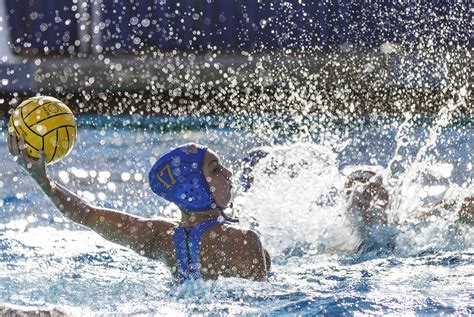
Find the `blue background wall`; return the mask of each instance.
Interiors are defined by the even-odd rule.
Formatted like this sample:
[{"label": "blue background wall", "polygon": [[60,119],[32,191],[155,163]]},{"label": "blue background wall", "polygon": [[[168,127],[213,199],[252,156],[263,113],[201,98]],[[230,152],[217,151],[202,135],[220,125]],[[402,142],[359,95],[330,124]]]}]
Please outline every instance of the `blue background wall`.
[{"label": "blue background wall", "polygon": [[[65,52],[77,50],[80,45],[100,45],[99,50],[108,53],[131,53],[151,46],[166,50],[176,49],[199,50],[214,47],[223,50],[249,50],[256,49],[271,50],[288,48],[315,47],[329,49],[346,43],[366,48],[377,46],[386,41],[395,42],[410,46],[431,40],[436,45],[446,47],[472,46],[468,35],[469,23],[468,1],[462,4],[452,1],[405,1],[395,4],[391,1],[351,1],[347,0],[331,1],[301,1],[241,0],[182,0],[178,1],[160,0],[96,0],[82,1],[87,4],[82,12],[72,0],[6,0],[12,42],[18,52],[25,47],[43,51],[46,46],[51,52]],[[78,26],[80,17],[84,20],[85,32],[94,36],[94,41],[81,41]]]}]

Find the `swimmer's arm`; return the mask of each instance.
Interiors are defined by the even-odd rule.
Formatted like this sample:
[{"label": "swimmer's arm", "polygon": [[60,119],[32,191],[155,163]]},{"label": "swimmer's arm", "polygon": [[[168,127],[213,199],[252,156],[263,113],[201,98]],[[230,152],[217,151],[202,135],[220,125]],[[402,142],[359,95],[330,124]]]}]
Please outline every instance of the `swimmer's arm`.
[{"label": "swimmer's arm", "polygon": [[151,220],[130,215],[115,210],[99,208],[91,205],[80,197],[65,187],[53,181],[47,174],[44,153],[40,152],[40,158],[37,160],[30,159],[25,151],[24,140],[20,138],[20,145],[15,135],[9,133],[8,140],[9,149],[14,158],[26,173],[31,176],[62,214],[71,220],[79,224],[89,227],[105,238],[111,241],[128,247],[143,255],[151,257],[151,255],[155,250],[159,251],[163,236],[167,234],[174,227],[173,223],[163,220]]},{"label": "swimmer's arm", "polygon": [[77,223],[85,226],[93,230],[106,239],[113,242],[129,248],[144,256],[151,257],[156,257],[156,251],[160,251],[160,236],[167,234],[172,231],[173,224],[165,220],[144,218],[128,214],[120,211],[94,206],[90,204],[63,186],[52,181],[47,182],[49,183],[40,184],[41,188],[56,206],[60,212],[68,218]]},{"label": "swimmer's arm", "polygon": [[[426,205],[421,208],[418,212],[417,219],[424,221],[433,216],[440,216],[440,209],[437,207],[446,208],[455,206],[455,202],[451,201],[439,200],[432,203]],[[464,198],[462,205],[458,211],[459,221],[467,223],[471,223],[474,222],[474,196]]]},{"label": "swimmer's arm", "polygon": [[151,258],[156,258],[162,255],[165,249],[162,245],[165,235],[172,235],[175,225],[164,219],[150,219],[136,216],[110,209],[93,207],[87,215],[84,221],[84,225],[90,228],[109,241],[122,245],[131,249],[143,256]]},{"label": "swimmer's arm", "polygon": [[19,141],[14,133],[9,133],[8,138],[8,145],[10,153],[13,155],[14,159],[22,169],[26,173],[35,181],[54,204],[62,213],[75,222],[81,223],[90,207],[86,202],[63,186],[56,183],[50,179],[47,173],[45,159],[45,154],[41,151],[39,151],[39,159],[36,160],[29,157],[26,152],[25,142],[22,136]]},{"label": "swimmer's arm", "polygon": [[263,249],[264,251],[266,266],[266,270],[267,272],[271,271],[271,258],[268,251],[265,249]]}]

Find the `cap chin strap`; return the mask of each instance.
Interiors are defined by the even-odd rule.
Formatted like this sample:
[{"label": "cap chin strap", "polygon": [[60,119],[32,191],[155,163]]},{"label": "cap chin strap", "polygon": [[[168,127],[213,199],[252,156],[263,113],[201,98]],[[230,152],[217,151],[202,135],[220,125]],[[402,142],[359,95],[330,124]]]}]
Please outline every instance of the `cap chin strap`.
[{"label": "cap chin strap", "polygon": [[[235,218],[233,218],[224,213],[224,208],[223,208],[219,206],[218,205],[218,209],[221,211],[221,215],[226,221],[234,223],[239,223],[239,219]],[[229,206],[231,208],[233,207],[233,203],[231,202]]]}]

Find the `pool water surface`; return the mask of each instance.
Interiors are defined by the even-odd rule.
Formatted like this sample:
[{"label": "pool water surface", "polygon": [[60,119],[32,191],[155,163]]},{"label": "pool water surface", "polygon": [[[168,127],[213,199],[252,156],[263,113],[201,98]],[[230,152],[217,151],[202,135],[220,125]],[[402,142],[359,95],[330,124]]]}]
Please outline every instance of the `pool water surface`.
[{"label": "pool water surface", "polygon": [[[169,119],[160,127],[152,117],[137,126],[120,124],[137,121],[131,117],[116,118],[80,116],[77,142],[70,156],[48,168],[51,176],[92,203],[146,217],[179,217],[178,209],[154,195],[147,183],[148,171],[160,153],[173,146],[188,142],[204,144],[215,150],[234,173],[234,208],[230,212],[241,219],[241,225],[251,227],[259,233],[273,260],[270,282],[262,283],[238,279],[223,279],[176,287],[164,264],[143,257],[125,248],[106,241],[97,234],[64,218],[35,184],[21,171],[7,151],[5,121],[1,127],[0,158],[3,163],[0,173],[0,299],[6,305],[53,307],[75,315],[98,314],[164,315],[295,314],[301,315],[406,314],[430,315],[447,314],[474,315],[474,225],[459,221],[456,211],[446,210],[423,221],[417,219],[415,210],[425,204],[442,198],[459,203],[465,197],[474,194],[473,179],[474,128],[472,119],[464,119],[462,124],[443,123],[440,118],[427,118],[430,124],[412,123],[400,119],[375,122],[365,119],[354,125],[333,125],[325,129],[312,129],[319,122],[288,123],[283,120],[276,126],[251,124],[249,119],[235,125],[235,118],[189,118]],[[388,216],[391,229],[370,238],[379,241],[390,235],[391,246],[370,248],[357,252],[363,240],[348,214],[344,185],[346,171],[362,165],[378,166],[391,195]],[[243,191],[238,180],[243,156],[256,146],[268,146],[277,169],[270,172],[264,162],[256,167],[254,184],[247,193]]]}]

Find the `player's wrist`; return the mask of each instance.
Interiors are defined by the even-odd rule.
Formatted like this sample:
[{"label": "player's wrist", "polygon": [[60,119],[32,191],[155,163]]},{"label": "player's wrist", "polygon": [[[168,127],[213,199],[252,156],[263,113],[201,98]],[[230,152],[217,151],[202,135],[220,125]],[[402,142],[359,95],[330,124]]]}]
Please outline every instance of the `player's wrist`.
[{"label": "player's wrist", "polygon": [[36,177],[32,175],[33,178],[38,185],[44,190],[51,190],[53,186],[54,182],[52,179],[51,179],[45,174],[46,175],[36,176]]}]

